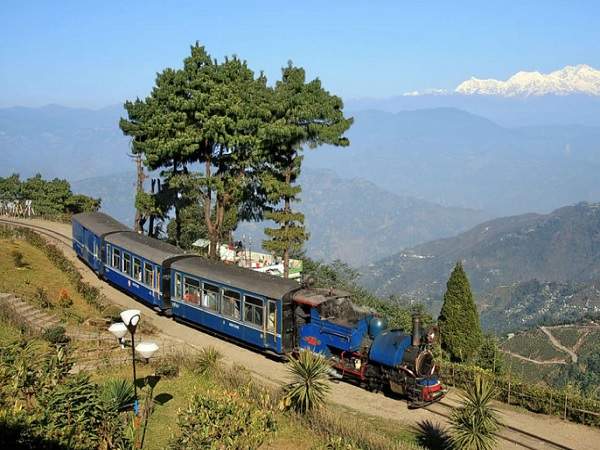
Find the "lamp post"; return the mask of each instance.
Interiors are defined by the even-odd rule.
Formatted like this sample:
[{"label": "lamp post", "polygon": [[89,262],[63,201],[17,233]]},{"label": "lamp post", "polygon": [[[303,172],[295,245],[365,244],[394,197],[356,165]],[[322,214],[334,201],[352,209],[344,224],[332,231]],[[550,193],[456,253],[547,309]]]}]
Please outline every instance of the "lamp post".
[{"label": "lamp post", "polygon": [[135,343],[135,332],[141,317],[140,310],[131,309],[121,312],[120,315],[122,322],[118,322],[111,325],[108,330],[117,338],[122,348],[126,347],[124,336],[128,330],[131,335],[132,361],[133,371],[134,401],[134,411],[137,416],[138,410],[138,402],[136,380],[137,379],[136,372],[135,352],[137,351],[147,362],[158,349],[158,345],[151,342],[142,342],[136,346]]}]

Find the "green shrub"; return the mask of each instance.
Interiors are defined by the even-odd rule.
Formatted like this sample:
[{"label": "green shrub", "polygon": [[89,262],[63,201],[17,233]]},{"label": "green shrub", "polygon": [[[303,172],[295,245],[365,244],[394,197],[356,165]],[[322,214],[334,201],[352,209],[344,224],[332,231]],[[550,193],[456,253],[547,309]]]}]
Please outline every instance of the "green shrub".
[{"label": "green shrub", "polygon": [[200,449],[255,449],[260,447],[267,438],[275,429],[275,422],[271,412],[258,407],[235,392],[214,392],[210,391],[203,395],[197,393],[193,396],[188,408],[180,412],[177,422],[179,428],[177,434],[170,439],[169,448],[174,450],[185,449],[193,450]]},{"label": "green shrub", "polygon": [[222,354],[212,346],[210,346],[200,350],[193,363],[193,371],[201,375],[214,375],[218,370],[222,368]]},{"label": "green shrub", "polygon": [[48,309],[53,307],[53,305],[50,299],[46,290],[47,289],[45,289],[41,287],[36,287],[36,292],[34,296],[34,300],[43,308],[44,308]]},{"label": "green shrub", "polygon": [[302,350],[297,357],[290,359],[288,366],[288,370],[293,380],[284,387],[284,393],[280,407],[283,409],[290,409],[301,413],[305,413],[318,408],[323,404],[330,389],[328,378],[328,373],[330,369],[329,363],[322,357],[310,351]]},{"label": "green shrub", "polygon": [[493,450],[496,446],[497,440],[496,433],[501,426],[497,410],[492,407],[491,403],[497,393],[495,387],[480,376],[477,376],[472,384],[468,387],[459,407],[452,410],[450,421],[450,442],[454,450]]},{"label": "green shrub", "polygon": [[70,339],[66,334],[65,328],[61,326],[54,326],[45,330],[42,334],[42,338],[53,344],[57,345],[69,343]]},{"label": "green shrub", "polygon": [[155,375],[160,377],[169,378],[173,378],[179,375],[179,366],[173,362],[169,361],[162,361],[158,363],[155,369]]},{"label": "green shrub", "polygon": [[112,379],[104,383],[101,388],[100,397],[103,404],[106,408],[114,412],[123,410],[133,403],[134,399],[134,388],[131,382],[121,379]]},{"label": "green shrub", "polygon": [[28,267],[28,263],[24,261],[24,256],[20,251],[14,250],[11,253],[15,267],[19,268],[23,268]]}]

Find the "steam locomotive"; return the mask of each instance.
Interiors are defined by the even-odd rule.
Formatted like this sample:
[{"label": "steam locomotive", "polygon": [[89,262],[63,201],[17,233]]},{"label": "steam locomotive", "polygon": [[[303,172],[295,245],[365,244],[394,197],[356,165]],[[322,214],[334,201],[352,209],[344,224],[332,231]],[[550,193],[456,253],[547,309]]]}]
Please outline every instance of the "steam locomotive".
[{"label": "steam locomotive", "polygon": [[174,246],[135,232],[104,213],[81,213],[72,217],[73,247],[77,255],[99,276],[155,310],[176,320],[217,334],[282,358],[303,349],[318,353],[330,360],[332,377],[354,381],[373,391],[389,391],[406,396],[411,407],[419,407],[443,398],[446,392],[437,377],[435,364],[430,348],[435,336],[435,331],[425,333],[421,330],[419,318],[414,316],[412,334],[387,328],[385,321],[371,310],[354,305],[346,292],[332,289],[317,289],[308,285],[189,254]]}]

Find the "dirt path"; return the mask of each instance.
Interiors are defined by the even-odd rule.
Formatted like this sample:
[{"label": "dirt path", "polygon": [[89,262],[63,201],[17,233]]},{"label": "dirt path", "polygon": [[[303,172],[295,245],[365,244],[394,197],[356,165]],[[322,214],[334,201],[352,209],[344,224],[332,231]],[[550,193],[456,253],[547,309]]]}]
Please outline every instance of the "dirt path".
[{"label": "dirt path", "polygon": [[[180,342],[182,346],[188,345],[199,348],[207,346],[212,346],[219,350],[227,361],[242,364],[255,373],[257,377],[279,384],[288,381],[285,365],[270,359],[259,353],[181,324],[162,316],[97,278],[93,272],[79,260],[71,249],[62,244],[66,256],[72,260],[83,275],[85,281],[99,288],[111,302],[124,308],[134,308],[142,311],[142,320],[150,321],[171,339]],[[591,450],[597,449],[600,441],[600,429],[563,421],[556,417],[535,414],[520,410],[501,403],[496,403],[505,424],[521,430],[533,436],[517,435],[505,431],[521,444],[501,440],[498,448],[502,450],[523,448],[534,449],[553,448]],[[348,383],[340,382],[332,384],[331,401],[373,416],[395,420],[402,424],[413,425],[426,421],[436,423],[443,427],[447,426],[447,420],[443,412],[424,409],[408,410],[406,402],[375,394]],[[33,219],[35,220],[19,220],[24,224],[36,225],[52,229],[71,237],[71,225]],[[449,404],[456,404],[459,395],[452,391],[446,399]],[[549,445],[535,436],[554,442],[557,445]]]},{"label": "dirt path", "polygon": [[533,359],[522,355],[505,350],[501,350],[502,352],[518,359],[519,359],[536,364],[540,365],[561,364],[567,364],[567,361],[563,360],[556,360],[558,359],[548,360],[542,361]]},{"label": "dirt path", "polygon": [[562,345],[546,327],[540,325],[540,328],[548,337],[555,348],[566,353],[571,357],[572,363],[577,363],[578,359],[577,354],[570,349]]}]

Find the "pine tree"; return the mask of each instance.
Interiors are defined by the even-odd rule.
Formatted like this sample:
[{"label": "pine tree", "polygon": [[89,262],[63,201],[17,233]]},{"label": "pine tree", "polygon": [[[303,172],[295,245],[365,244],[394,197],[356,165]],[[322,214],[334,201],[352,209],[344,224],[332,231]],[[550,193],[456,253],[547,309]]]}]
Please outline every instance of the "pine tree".
[{"label": "pine tree", "polygon": [[465,361],[475,356],[483,341],[483,337],[480,325],[479,318],[468,279],[461,262],[457,263],[447,283],[447,289],[444,295],[444,301],[438,321],[440,330],[442,349],[447,352],[453,361]]},{"label": "pine tree", "polygon": [[303,146],[313,148],[325,143],[337,146],[346,146],[350,143],[343,135],[353,123],[353,119],[344,117],[342,100],[325,90],[317,78],[307,83],[304,68],[294,67],[290,61],[282,71],[282,79],[277,82],[272,92],[272,117],[270,126],[266,130],[267,169],[262,178],[262,186],[272,209],[265,214],[265,218],[273,220],[279,228],[266,228],[265,233],[270,239],[263,241],[264,248],[283,257],[284,277],[288,278],[290,252],[299,251],[308,236],[304,226],[304,214],[292,210],[292,203],[297,201],[302,188],[294,184],[300,174]]}]

